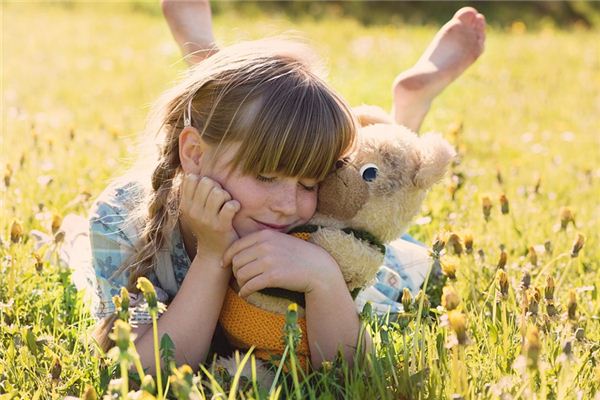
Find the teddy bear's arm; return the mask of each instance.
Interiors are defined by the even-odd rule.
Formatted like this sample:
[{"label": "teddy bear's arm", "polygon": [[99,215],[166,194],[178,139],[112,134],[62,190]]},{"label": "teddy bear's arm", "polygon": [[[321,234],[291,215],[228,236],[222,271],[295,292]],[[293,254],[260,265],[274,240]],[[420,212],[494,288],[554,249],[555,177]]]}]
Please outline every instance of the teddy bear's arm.
[{"label": "teddy bear's arm", "polygon": [[367,286],[374,278],[379,268],[383,263],[384,259],[384,255],[378,247],[366,241],[357,238],[353,235],[334,228],[320,228],[312,234],[309,241],[325,249],[335,260],[339,266],[348,287],[350,291]]}]

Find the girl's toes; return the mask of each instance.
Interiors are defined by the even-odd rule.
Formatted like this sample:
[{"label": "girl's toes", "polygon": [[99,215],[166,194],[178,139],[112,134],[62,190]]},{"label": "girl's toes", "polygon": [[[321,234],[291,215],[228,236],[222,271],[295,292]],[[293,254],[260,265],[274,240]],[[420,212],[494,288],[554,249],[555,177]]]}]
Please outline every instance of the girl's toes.
[{"label": "girl's toes", "polygon": [[475,20],[478,13],[477,10],[472,7],[464,7],[460,9],[455,13],[454,18],[458,19],[462,22],[467,24],[471,24]]}]

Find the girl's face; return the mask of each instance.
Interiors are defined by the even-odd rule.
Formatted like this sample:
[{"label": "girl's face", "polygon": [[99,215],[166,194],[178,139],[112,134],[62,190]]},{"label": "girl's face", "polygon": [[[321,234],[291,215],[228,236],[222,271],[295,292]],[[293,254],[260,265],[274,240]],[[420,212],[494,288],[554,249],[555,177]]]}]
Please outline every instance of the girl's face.
[{"label": "girl's face", "polygon": [[255,176],[243,175],[238,168],[233,169],[228,165],[235,155],[237,150],[237,146],[232,146],[222,153],[214,163],[202,163],[201,170],[201,174],[218,182],[241,206],[240,210],[233,219],[233,226],[239,236],[242,237],[254,232],[265,229],[271,229],[286,232],[295,227],[306,223],[315,213],[317,202],[317,181],[312,179],[289,177],[273,174]]}]

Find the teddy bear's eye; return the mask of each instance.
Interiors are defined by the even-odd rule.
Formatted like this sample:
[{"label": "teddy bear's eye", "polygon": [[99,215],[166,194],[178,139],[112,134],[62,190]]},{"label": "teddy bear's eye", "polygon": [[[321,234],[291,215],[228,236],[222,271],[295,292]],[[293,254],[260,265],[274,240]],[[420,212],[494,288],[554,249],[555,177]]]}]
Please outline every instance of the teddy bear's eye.
[{"label": "teddy bear's eye", "polygon": [[374,181],[377,177],[378,172],[378,168],[375,164],[370,163],[363,165],[360,169],[360,174],[365,181],[370,182]]}]

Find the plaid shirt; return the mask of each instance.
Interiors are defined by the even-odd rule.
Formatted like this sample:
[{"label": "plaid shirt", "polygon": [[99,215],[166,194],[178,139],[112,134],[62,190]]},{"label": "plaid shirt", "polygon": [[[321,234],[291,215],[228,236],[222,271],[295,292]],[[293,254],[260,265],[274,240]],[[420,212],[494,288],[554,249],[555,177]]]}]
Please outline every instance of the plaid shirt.
[{"label": "plaid shirt", "polygon": [[[112,300],[113,296],[119,293],[121,287],[127,286],[129,275],[127,271],[117,273],[120,265],[130,257],[137,249],[139,244],[141,223],[132,218],[132,212],[139,204],[142,193],[140,186],[130,182],[123,184],[112,184],[101,194],[92,207],[89,219],[89,232],[90,238],[92,266],[95,273],[95,297],[92,302],[93,313],[98,320],[114,313],[115,307]],[[180,286],[191,263],[184,247],[178,225],[171,236],[170,245],[170,260],[173,266],[177,286]],[[143,323],[150,322],[147,313],[143,312],[144,304],[140,295],[131,294],[131,305],[135,307],[132,313],[134,322]],[[156,275],[153,273],[148,277],[155,287],[159,300],[164,303],[168,303],[170,299],[167,293],[161,288]]]}]

